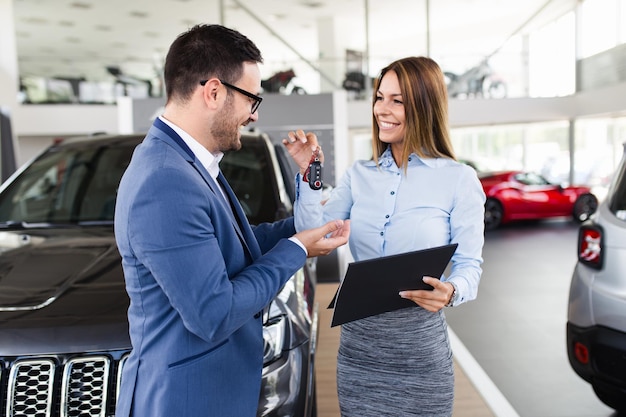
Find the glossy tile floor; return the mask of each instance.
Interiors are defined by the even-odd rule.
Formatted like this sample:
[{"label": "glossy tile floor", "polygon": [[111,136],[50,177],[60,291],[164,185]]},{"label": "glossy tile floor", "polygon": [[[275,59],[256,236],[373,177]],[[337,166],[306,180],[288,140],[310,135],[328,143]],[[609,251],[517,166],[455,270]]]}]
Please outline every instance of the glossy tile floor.
[{"label": "glossy tile floor", "polygon": [[[565,329],[570,278],[576,261],[576,246],[578,226],[566,220],[526,223],[503,227],[486,234],[483,273],[478,299],[457,308],[446,310],[456,366],[456,394],[453,417],[618,417],[617,413],[604,405],[596,398],[591,387],[574,373],[569,366],[565,344]],[[318,417],[338,417],[335,378],[336,351],[338,340],[338,328],[330,328],[330,312],[325,309],[338,284],[325,283],[318,285],[317,297],[320,307],[320,335],[317,359]]]}]

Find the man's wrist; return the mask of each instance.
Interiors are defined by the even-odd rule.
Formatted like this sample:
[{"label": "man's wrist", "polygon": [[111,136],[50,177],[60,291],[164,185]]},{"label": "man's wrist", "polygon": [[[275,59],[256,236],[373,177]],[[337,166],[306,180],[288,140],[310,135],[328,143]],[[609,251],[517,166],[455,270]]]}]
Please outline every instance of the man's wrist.
[{"label": "man's wrist", "polygon": [[308,251],[306,247],[304,245],[297,237],[293,236],[292,236],[288,239],[300,246],[307,256],[308,256]]}]

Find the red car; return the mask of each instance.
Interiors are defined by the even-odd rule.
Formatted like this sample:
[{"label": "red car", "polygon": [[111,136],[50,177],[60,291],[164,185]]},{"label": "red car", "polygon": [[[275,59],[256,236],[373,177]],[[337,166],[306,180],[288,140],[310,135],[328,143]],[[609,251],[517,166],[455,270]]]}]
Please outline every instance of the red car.
[{"label": "red car", "polygon": [[582,222],[586,220],[597,210],[598,200],[591,192],[589,187],[583,186],[573,186],[565,187],[551,183],[539,174],[523,171],[502,171],[478,174],[487,198],[485,205],[485,230],[492,230],[505,223],[518,220],[541,219],[559,217],[571,217],[578,222]]}]

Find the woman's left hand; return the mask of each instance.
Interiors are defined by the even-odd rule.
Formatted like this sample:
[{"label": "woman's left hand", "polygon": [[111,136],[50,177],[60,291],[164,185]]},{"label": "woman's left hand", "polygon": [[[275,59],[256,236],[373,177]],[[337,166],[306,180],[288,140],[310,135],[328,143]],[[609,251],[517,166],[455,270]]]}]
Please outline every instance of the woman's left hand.
[{"label": "woman's left hand", "polygon": [[442,309],[451,299],[454,289],[453,285],[447,282],[443,282],[435,278],[426,276],[422,278],[424,282],[432,286],[434,289],[430,291],[428,290],[410,290],[402,291],[398,294],[403,298],[408,299],[425,309],[432,312],[436,312]]}]

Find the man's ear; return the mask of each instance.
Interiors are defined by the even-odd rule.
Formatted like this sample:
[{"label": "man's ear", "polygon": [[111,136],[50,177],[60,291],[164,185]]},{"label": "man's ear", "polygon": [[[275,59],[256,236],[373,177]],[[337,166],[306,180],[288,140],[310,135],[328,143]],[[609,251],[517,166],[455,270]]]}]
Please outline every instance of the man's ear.
[{"label": "man's ear", "polygon": [[203,85],[202,95],[206,105],[212,108],[219,106],[219,102],[222,100],[223,90],[224,89],[220,89],[222,83],[216,78],[211,78]]}]

